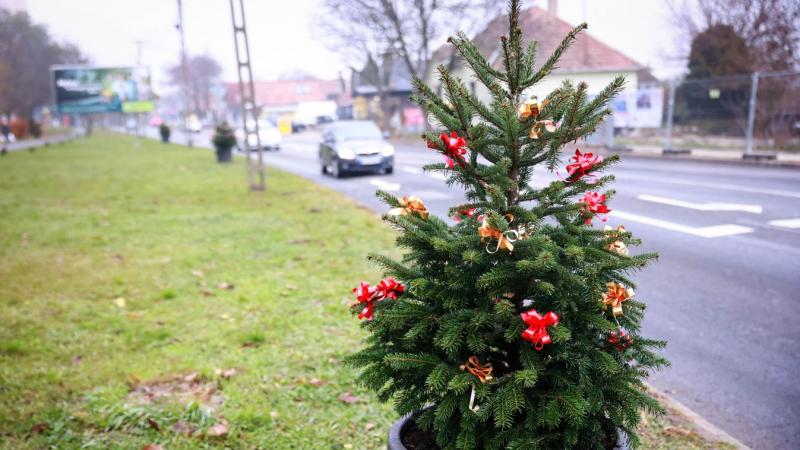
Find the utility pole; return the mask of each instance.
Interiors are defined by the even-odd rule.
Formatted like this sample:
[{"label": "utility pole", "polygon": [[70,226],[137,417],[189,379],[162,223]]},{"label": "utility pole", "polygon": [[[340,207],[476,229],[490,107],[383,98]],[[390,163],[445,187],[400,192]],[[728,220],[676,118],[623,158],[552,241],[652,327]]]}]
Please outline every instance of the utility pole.
[{"label": "utility pole", "polygon": [[[230,0],[231,16],[233,26],[235,47],[237,62],[238,83],[240,95],[241,120],[244,133],[244,141],[241,146],[245,151],[250,190],[255,191],[265,191],[265,177],[263,159],[263,149],[261,145],[258,127],[258,114],[253,83],[248,39],[247,35],[243,0]],[[257,152],[257,160],[254,162],[251,156],[253,151]]]},{"label": "utility pole", "polygon": [[753,153],[753,137],[755,118],[759,77],[759,72],[757,71],[751,75],[751,90],[748,108],[748,117],[746,135],[746,149],[744,158],[747,159]]},{"label": "utility pole", "polygon": [[185,41],[183,21],[183,17],[182,0],[177,0],[178,12],[178,24],[177,26],[180,34],[181,56],[181,67],[183,86],[184,104],[183,125],[184,133],[186,137],[188,146],[193,148],[193,138],[192,133],[188,128],[188,120],[191,112],[190,103],[189,78],[187,59],[185,47]]}]

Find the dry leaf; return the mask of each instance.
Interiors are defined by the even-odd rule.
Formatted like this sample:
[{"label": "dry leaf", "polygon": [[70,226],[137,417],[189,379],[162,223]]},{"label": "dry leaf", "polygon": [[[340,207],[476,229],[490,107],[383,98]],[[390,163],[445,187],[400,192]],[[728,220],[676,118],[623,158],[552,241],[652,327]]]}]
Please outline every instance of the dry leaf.
[{"label": "dry leaf", "polygon": [[71,359],[71,363],[74,365],[78,364],[81,362],[83,357],[80,355],[76,355]]},{"label": "dry leaf", "polygon": [[352,444],[348,443],[344,444],[343,443],[343,447],[346,449],[351,449],[353,448]]},{"label": "dry leaf", "polygon": [[124,256],[120,254],[114,254],[112,257],[116,260],[120,261],[124,260]]},{"label": "dry leaf", "polygon": [[279,414],[275,411],[271,411],[270,413],[270,417],[275,418],[277,418]]},{"label": "dry leaf", "polygon": [[308,382],[311,384],[317,387],[319,387],[325,384],[326,383],[322,380],[317,378],[313,378]]},{"label": "dry leaf", "polygon": [[174,424],[172,428],[176,433],[181,434],[192,435],[196,430],[196,428],[182,420],[179,420]]},{"label": "dry leaf", "polygon": [[202,278],[204,275],[203,271],[199,270],[194,270],[191,272],[193,276],[200,278]]},{"label": "dry leaf", "polygon": [[117,307],[121,308],[125,308],[126,306],[126,300],[122,297],[117,297],[117,298],[113,300],[113,302]]},{"label": "dry leaf", "polygon": [[353,395],[349,390],[338,397],[340,401],[350,404],[357,402],[359,399],[358,397]]},{"label": "dry leaf", "polygon": [[242,348],[251,348],[259,346],[256,343],[247,341],[249,342],[242,343]]},{"label": "dry leaf", "polygon": [[216,437],[225,437],[228,433],[228,426],[227,422],[223,419],[218,423],[209,428],[206,434],[207,436]]},{"label": "dry leaf", "polygon": [[290,284],[286,284],[285,287],[285,289],[292,291],[297,290],[297,286]]},{"label": "dry leaf", "polygon": [[153,429],[156,431],[161,431],[161,429],[160,425],[157,421],[150,417],[148,417],[147,420],[148,425]]},{"label": "dry leaf", "polygon": [[144,312],[138,311],[131,311],[124,314],[130,319],[138,319],[142,317],[143,313]]},{"label": "dry leaf", "polygon": [[224,370],[220,369],[215,369],[215,375],[221,377],[225,379],[229,379],[237,375],[238,371],[234,368]]},{"label": "dry leaf", "polygon": [[364,427],[365,431],[369,432],[371,430],[374,428],[375,428],[375,424],[371,422],[367,422]]},{"label": "dry leaf", "polygon": [[217,287],[220,289],[229,289],[229,290],[234,288],[234,285],[230,283],[226,282],[221,282]]},{"label": "dry leaf", "polygon": [[164,450],[162,446],[158,444],[148,444],[144,446],[143,446],[141,450]]},{"label": "dry leaf", "polygon": [[183,377],[183,380],[188,383],[192,383],[198,380],[198,374],[195,372],[193,372]]},{"label": "dry leaf", "polygon": [[211,291],[207,290],[203,290],[202,292],[201,290],[201,294],[206,297],[214,296],[215,294]]},{"label": "dry leaf", "polygon": [[31,435],[36,435],[41,433],[47,429],[48,425],[45,423],[38,423],[34,425],[33,425],[30,431]]}]

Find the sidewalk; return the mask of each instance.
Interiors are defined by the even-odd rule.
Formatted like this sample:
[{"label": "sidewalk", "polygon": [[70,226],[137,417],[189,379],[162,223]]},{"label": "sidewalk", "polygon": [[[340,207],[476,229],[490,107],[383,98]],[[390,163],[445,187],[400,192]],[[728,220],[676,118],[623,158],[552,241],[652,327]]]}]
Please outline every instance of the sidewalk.
[{"label": "sidewalk", "polygon": [[36,148],[69,141],[78,137],[83,136],[83,132],[77,131],[73,131],[71,132],[43,138],[28,139],[11,143],[0,143],[0,151],[3,153],[24,150],[31,150]]},{"label": "sidewalk", "polygon": [[800,153],[788,152],[767,152],[757,151],[752,154],[757,157],[765,157],[769,155],[775,155],[775,159],[743,159],[744,152],[740,150],[696,149],[679,150],[674,153],[665,153],[661,146],[635,146],[633,147],[623,147],[608,149],[604,147],[592,147],[601,153],[612,154],[630,155],[640,157],[663,158],[705,161],[724,162],[747,164],[793,167],[800,167]]}]

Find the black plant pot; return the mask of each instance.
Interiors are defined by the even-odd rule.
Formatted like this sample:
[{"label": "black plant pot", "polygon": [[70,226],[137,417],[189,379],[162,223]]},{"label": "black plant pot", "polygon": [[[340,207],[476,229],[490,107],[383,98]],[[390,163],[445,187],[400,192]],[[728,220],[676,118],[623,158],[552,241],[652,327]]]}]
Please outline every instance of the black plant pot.
[{"label": "black plant pot", "polygon": [[[404,428],[414,419],[410,416],[406,416],[394,423],[390,429],[388,436],[388,450],[407,450],[407,447],[403,444],[402,439]],[[618,429],[617,432],[618,437],[616,447],[615,445],[614,450],[630,450],[630,445],[626,434],[622,430]]]},{"label": "black plant pot", "polygon": [[162,143],[169,143],[169,136],[167,135],[161,135],[161,139]]},{"label": "black plant pot", "polygon": [[227,163],[231,162],[232,156],[232,147],[224,148],[216,147],[216,154],[218,163]]}]

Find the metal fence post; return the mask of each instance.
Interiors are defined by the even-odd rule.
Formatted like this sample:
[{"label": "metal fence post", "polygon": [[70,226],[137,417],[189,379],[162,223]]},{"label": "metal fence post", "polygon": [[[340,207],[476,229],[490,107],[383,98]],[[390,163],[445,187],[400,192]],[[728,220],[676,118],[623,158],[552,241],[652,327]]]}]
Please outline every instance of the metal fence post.
[{"label": "metal fence post", "polygon": [[664,151],[672,151],[672,130],[675,100],[676,80],[671,78],[668,82],[668,98],[666,124],[664,135]]},{"label": "metal fence post", "polygon": [[755,117],[755,112],[757,99],[757,95],[759,76],[759,72],[756,71],[752,74],[751,89],[748,112],[748,118],[746,134],[746,147],[745,154],[750,155],[753,149],[753,136]]}]

